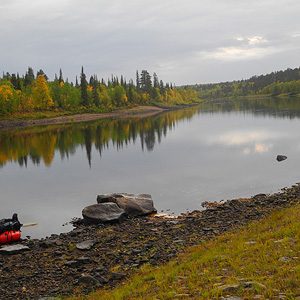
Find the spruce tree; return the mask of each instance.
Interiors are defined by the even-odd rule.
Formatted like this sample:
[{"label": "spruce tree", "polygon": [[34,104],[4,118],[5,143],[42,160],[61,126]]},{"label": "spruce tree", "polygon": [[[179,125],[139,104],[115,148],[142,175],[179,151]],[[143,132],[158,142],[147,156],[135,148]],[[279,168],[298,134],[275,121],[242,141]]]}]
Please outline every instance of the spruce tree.
[{"label": "spruce tree", "polygon": [[95,74],[92,81],[93,83],[93,101],[95,105],[95,106],[99,107],[100,103],[100,99],[99,95],[98,90],[99,83],[96,75]]},{"label": "spruce tree", "polygon": [[140,89],[140,79],[138,71],[136,71],[136,89],[138,93]]},{"label": "spruce tree", "polygon": [[61,82],[64,83],[62,72],[61,68],[59,73],[59,77],[58,81],[59,79],[59,85]]},{"label": "spruce tree", "polygon": [[86,107],[89,105],[88,93],[87,91],[88,85],[86,79],[86,75],[84,73],[83,66],[82,68],[81,75],[80,77],[81,81],[80,85],[81,89],[81,104]]}]

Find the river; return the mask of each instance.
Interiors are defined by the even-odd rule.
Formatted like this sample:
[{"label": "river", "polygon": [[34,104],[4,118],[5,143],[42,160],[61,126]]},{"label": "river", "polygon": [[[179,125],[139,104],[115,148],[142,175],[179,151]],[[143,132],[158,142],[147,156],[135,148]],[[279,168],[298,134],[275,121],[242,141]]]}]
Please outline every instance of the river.
[{"label": "river", "polygon": [[[295,97],[279,98],[220,100],[195,107],[161,113],[152,117],[108,118],[90,122],[32,127],[0,132],[0,158],[1,218],[9,217],[16,211],[22,223],[38,222],[38,226],[22,229],[22,237],[39,238],[71,230],[71,225],[62,226],[74,217],[81,217],[81,211],[85,206],[96,203],[96,195],[116,192],[139,193],[151,194],[157,211],[175,215],[202,208],[201,204],[205,201],[217,201],[243,197],[250,197],[259,193],[276,193],[283,187],[293,185],[299,181],[300,165],[300,99]],[[279,163],[275,160],[278,154],[286,155],[288,159]]]}]

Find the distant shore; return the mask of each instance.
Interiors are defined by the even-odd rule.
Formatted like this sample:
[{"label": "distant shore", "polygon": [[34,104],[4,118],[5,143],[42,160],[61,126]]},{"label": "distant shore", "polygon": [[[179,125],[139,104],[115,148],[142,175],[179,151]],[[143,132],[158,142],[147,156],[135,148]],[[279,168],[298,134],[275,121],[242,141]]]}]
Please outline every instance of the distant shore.
[{"label": "distant shore", "polygon": [[[139,115],[140,117],[144,117],[152,115],[168,110],[177,109],[176,107],[168,107],[146,106],[138,106],[133,108],[123,109],[118,110],[108,113],[91,113],[77,114],[64,116],[60,116],[51,118],[33,119],[28,120],[22,119],[8,119],[0,120],[0,130],[5,130],[13,128],[44,125],[57,124],[90,121],[105,118]],[[178,107],[179,108],[183,107]]]}]

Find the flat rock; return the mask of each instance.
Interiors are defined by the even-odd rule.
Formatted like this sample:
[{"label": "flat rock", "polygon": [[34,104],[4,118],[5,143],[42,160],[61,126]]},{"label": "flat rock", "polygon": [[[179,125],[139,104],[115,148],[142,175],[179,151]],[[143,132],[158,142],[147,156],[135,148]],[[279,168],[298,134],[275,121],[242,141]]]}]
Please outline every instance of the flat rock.
[{"label": "flat rock", "polygon": [[81,283],[89,285],[98,285],[99,283],[99,281],[97,279],[90,275],[83,275],[78,281],[79,285]]},{"label": "flat rock", "polygon": [[86,223],[90,223],[94,224],[112,222],[119,222],[123,220],[126,216],[126,214],[124,210],[119,207],[116,203],[106,202],[108,203],[103,203],[91,205],[84,208],[82,212],[83,217]]},{"label": "flat rock", "polygon": [[94,247],[95,241],[93,240],[87,240],[80,243],[77,243],[76,246],[77,249],[82,250],[88,250],[92,249],[93,245]]},{"label": "flat rock", "polygon": [[24,251],[27,251],[31,249],[27,246],[19,244],[17,244],[15,245],[5,246],[1,248],[0,247],[0,252],[3,253],[7,253],[12,254]]},{"label": "flat rock", "polygon": [[154,207],[153,201],[151,195],[147,194],[138,194],[116,193],[113,194],[99,195],[97,197],[97,203],[108,203],[112,202],[117,204],[119,208],[123,209],[127,215],[132,216],[138,216],[145,215],[158,212]]}]

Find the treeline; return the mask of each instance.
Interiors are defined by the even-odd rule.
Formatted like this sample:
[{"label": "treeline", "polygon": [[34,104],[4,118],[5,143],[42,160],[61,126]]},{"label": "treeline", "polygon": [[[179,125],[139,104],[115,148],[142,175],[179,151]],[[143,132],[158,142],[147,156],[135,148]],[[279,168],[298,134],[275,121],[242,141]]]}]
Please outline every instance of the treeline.
[{"label": "treeline", "polygon": [[284,71],[273,72],[266,75],[254,76],[249,79],[245,80],[236,81],[230,82],[224,82],[216,84],[203,84],[191,86],[190,87],[196,90],[199,98],[211,98],[228,97],[237,96],[260,95],[271,95],[275,96],[280,94],[284,94],[293,95],[300,93],[300,68],[293,69],[288,69]]},{"label": "treeline", "polygon": [[197,100],[197,93],[192,89],[188,87],[184,88],[177,88],[171,84],[165,84],[158,78],[155,72],[152,77],[147,70],[136,72],[136,78],[135,82],[131,79],[127,82],[122,75],[120,78],[113,76],[106,81],[102,78],[100,81],[95,74],[88,81],[82,67],[79,81],[76,76],[76,83],[68,82],[68,79],[64,80],[62,70],[59,71],[59,76],[55,75],[54,81],[49,81],[48,77],[41,69],[35,75],[33,70],[30,66],[25,75],[5,73],[0,80],[0,115],[20,113],[26,113],[36,111],[62,110],[67,111],[78,111],[82,110],[92,112],[105,112],[122,107],[130,107],[138,105],[164,105],[164,106],[189,104]]}]

